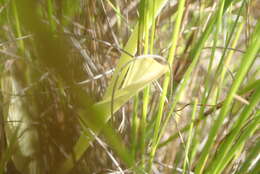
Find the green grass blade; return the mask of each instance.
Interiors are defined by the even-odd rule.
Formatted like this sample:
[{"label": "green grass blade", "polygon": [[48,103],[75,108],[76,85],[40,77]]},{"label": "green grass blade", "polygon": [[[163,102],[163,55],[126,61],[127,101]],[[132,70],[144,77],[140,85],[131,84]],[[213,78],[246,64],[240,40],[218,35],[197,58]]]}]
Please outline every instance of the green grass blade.
[{"label": "green grass blade", "polygon": [[250,68],[250,66],[253,62],[258,51],[260,47],[260,38],[254,36],[259,36],[260,32],[260,24],[259,21],[255,29],[255,35],[252,37],[255,38],[249,46],[248,49],[242,59],[241,64],[242,65],[239,69],[237,73],[236,77],[228,94],[227,98],[224,103],[220,113],[211,130],[206,144],[204,148],[203,149],[200,159],[196,167],[196,173],[201,173],[203,170],[204,166],[209,154],[209,152],[214,142],[216,136],[220,127],[222,124],[224,119],[227,115],[228,112],[230,108],[230,104],[232,103],[234,95],[235,95],[242,82],[243,81],[246,74]]},{"label": "green grass blade", "polygon": [[251,165],[251,162],[255,159],[257,158],[258,154],[260,154],[260,141],[258,141],[251,149],[250,147],[250,151],[244,162],[240,167],[239,170],[234,174],[242,174],[247,173],[247,170],[248,172]]},{"label": "green grass blade", "polygon": [[234,124],[230,133],[223,143],[218,149],[218,153],[217,155],[209,166],[208,172],[209,171],[211,172],[209,173],[215,174],[217,170],[218,171],[221,170],[226,166],[222,165],[221,166],[221,161],[225,161],[223,160],[228,156],[227,152],[228,154],[229,149],[231,149],[233,144],[235,141],[235,139],[240,132],[247,119],[253,111],[253,110],[260,100],[260,84],[256,90],[257,92],[253,95],[252,99],[249,101],[249,105],[245,107],[243,111],[240,115],[238,119]]},{"label": "green grass blade", "polygon": [[[150,158],[149,162],[148,173],[151,169],[152,165],[155,154],[158,144],[160,127],[162,119],[164,105],[167,93],[170,80],[170,75],[171,74],[167,73],[165,79],[163,83],[163,91],[160,99],[158,112],[156,116],[156,120],[154,129],[154,133],[152,141],[152,146],[150,154]],[[178,4],[178,8],[177,17],[174,30],[172,34],[172,46],[171,46],[168,58],[168,62],[171,68],[174,60],[176,50],[179,37],[179,33],[181,26],[182,19],[185,6],[185,0],[181,0]]]},{"label": "green grass blade", "polygon": [[[111,101],[113,104],[113,112],[117,111],[120,107],[132,97],[145,87],[145,86],[161,76],[166,72],[168,71],[168,69],[167,65],[163,65],[159,63],[152,59],[147,59],[150,65],[148,69],[142,69],[138,72],[144,75],[143,76],[139,77],[134,83],[116,91],[115,95],[112,101],[113,96],[95,104],[94,106],[94,110],[102,110],[102,115],[104,122],[104,124],[100,124],[98,128],[96,128],[95,133],[99,133],[106,122],[110,119],[111,113]],[[78,161],[80,158],[84,153],[89,146],[91,141],[92,142],[94,137],[90,136],[88,140],[86,140],[85,135],[81,135],[74,148],[74,154],[73,154],[59,167],[57,172],[60,173],[67,173],[72,169],[74,165],[74,161]],[[83,121],[84,119],[85,115],[81,115]],[[75,154],[77,158],[72,158]],[[115,82],[117,82],[117,77]]]},{"label": "green grass blade", "polygon": [[[130,54],[134,56],[137,50],[138,36],[139,27],[138,29],[139,24],[137,23],[128,41],[124,47],[124,50]],[[130,60],[132,59],[132,57],[124,53],[123,52],[118,63],[116,69],[114,73],[117,74],[122,67]],[[114,86],[116,78],[117,77],[113,76],[111,81],[108,87],[104,96],[104,99],[112,95],[113,86]],[[167,1],[168,0],[157,0],[157,5],[155,9],[155,16],[157,16],[165,5],[166,5]],[[124,79],[127,72],[127,68],[123,71],[122,70],[121,75],[118,81],[118,84],[121,84]],[[151,25],[153,19],[151,18],[149,18],[147,22],[148,22],[149,25]],[[126,82],[127,81],[131,78],[126,78]],[[128,73],[131,74],[133,73]]]},{"label": "green grass blade", "polygon": [[195,120],[195,116],[197,111],[197,107],[198,101],[196,98],[195,100],[192,113],[191,121],[192,123],[190,125],[189,129],[188,138],[185,148],[185,157],[183,165],[183,174],[188,173],[190,172],[186,172],[186,170],[188,163],[190,166],[189,155],[190,149],[192,137],[193,128],[194,124],[193,126],[193,121]]},{"label": "green grass blade", "polygon": [[[217,169],[215,173],[220,174],[232,159],[233,158],[234,158],[236,153],[245,145],[247,139],[253,135],[259,125],[260,121],[260,112],[258,109],[258,111],[253,117],[253,118],[243,131],[236,142],[232,146],[232,147],[227,154],[225,160],[223,160],[219,163],[221,166],[221,167]],[[207,172],[210,173],[212,172]]]}]

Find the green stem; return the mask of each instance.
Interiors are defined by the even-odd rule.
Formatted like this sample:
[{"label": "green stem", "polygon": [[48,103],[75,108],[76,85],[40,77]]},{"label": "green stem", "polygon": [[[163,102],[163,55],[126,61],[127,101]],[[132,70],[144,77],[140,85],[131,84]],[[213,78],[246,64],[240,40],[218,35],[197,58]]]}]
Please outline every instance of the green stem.
[{"label": "green stem", "polygon": [[[160,99],[159,106],[158,115],[157,113],[156,119],[152,144],[150,155],[150,159],[149,163],[148,172],[150,171],[153,163],[153,161],[158,144],[159,136],[160,124],[161,124],[164,107],[166,97],[170,80],[170,75],[171,74],[167,73],[163,83],[163,91]],[[177,18],[176,21],[172,37],[172,46],[171,46],[168,58],[168,63],[172,66],[174,61],[175,53],[177,47],[177,43],[179,38],[179,33],[181,25],[183,15],[185,7],[185,0],[180,0],[178,6]]]},{"label": "green stem", "polygon": [[241,66],[238,71],[234,82],[223,105],[223,106],[217,119],[213,125],[212,129],[210,131],[207,142],[205,146],[202,151],[200,159],[196,167],[196,174],[198,173],[198,174],[202,173],[204,167],[209,154],[209,152],[214,142],[219,129],[223,122],[230,108],[230,106],[236,93],[246,74],[250,68],[250,66],[253,62],[258,51],[260,47],[260,38],[258,37],[260,33],[260,24],[259,21],[256,27],[255,40],[253,40],[245,54],[242,59]]}]

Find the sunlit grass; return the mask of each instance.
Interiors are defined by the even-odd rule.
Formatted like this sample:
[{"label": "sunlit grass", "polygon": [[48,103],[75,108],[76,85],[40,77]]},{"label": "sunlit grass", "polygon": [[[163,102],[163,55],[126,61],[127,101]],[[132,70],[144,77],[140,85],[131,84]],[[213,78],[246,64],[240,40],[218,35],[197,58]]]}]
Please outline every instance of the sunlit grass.
[{"label": "sunlit grass", "polygon": [[[84,0],[71,1],[67,0],[60,1],[56,0],[39,1],[29,0],[0,0],[0,52],[1,90],[0,129],[4,131],[0,135],[0,174],[8,174],[14,171],[24,174],[63,173],[107,173],[113,171],[124,173],[181,173],[210,174],[231,173],[240,174],[257,172],[259,159],[256,154],[260,151],[258,147],[260,90],[259,71],[260,23],[254,10],[259,7],[256,1],[249,2],[245,0],[195,1],[142,0],[136,1],[102,0],[98,1]],[[114,75],[110,76],[106,73],[112,71]]]}]

